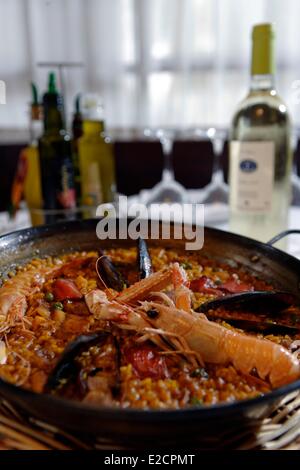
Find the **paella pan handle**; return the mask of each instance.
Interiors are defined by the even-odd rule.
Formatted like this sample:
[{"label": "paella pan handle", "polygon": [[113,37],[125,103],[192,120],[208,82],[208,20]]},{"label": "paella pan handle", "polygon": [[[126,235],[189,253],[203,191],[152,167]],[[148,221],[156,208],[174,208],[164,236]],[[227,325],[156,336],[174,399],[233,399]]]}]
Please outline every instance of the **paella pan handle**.
[{"label": "paella pan handle", "polygon": [[267,242],[268,245],[272,245],[274,244],[285,237],[289,235],[296,234],[300,234],[300,230],[296,229],[289,229],[291,230],[287,230],[280,233]]}]

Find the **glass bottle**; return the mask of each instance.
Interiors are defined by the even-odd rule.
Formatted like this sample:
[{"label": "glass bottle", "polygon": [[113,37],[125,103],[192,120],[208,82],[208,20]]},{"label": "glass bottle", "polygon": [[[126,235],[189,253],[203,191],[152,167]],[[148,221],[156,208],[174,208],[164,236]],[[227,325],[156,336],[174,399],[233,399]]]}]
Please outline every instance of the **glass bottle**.
[{"label": "glass bottle", "polygon": [[291,128],[290,121],[286,106],[278,95],[275,88],[274,33],[272,24],[261,24],[254,26],[252,35],[253,43],[252,52],[251,81],[249,94],[240,104],[234,116],[231,129],[229,178],[230,192],[230,230],[265,242],[281,231],[287,228],[288,220],[288,211],[291,200],[291,166],[292,162],[291,141]]},{"label": "glass bottle", "polygon": [[81,199],[84,206],[96,206],[104,202],[110,202],[114,199],[115,183],[115,176],[114,159],[112,146],[109,140],[105,135],[103,108],[98,96],[89,94],[84,97],[82,106],[83,120],[83,136],[78,140],[79,158],[79,163],[81,179]]},{"label": "glass bottle", "polygon": [[52,72],[49,75],[48,91],[43,95],[44,127],[44,133],[39,140],[39,146],[41,173],[43,201],[43,207],[45,210],[45,223],[51,223],[59,219],[67,219],[75,217],[72,211],[76,205],[74,176],[72,156],[71,141],[69,134],[66,132],[63,120],[63,103],[62,96],[57,92],[55,76]]},{"label": "glass bottle", "polygon": [[38,225],[44,223],[40,211],[42,207],[42,197],[41,182],[40,167],[38,145],[38,139],[42,133],[42,108],[39,102],[37,88],[35,84],[31,82],[32,100],[30,107],[30,126],[29,130],[30,136],[30,140],[28,146],[23,149],[20,154],[17,169],[12,188],[12,199],[13,213],[15,213],[24,194],[25,200],[31,216],[31,221],[32,225]]},{"label": "glass bottle", "polygon": [[73,158],[74,174],[76,195],[77,205],[81,205],[81,182],[79,162],[79,158],[78,141],[83,134],[83,120],[81,111],[80,106],[80,94],[77,94],[75,101],[75,108],[72,121],[72,150]]}]

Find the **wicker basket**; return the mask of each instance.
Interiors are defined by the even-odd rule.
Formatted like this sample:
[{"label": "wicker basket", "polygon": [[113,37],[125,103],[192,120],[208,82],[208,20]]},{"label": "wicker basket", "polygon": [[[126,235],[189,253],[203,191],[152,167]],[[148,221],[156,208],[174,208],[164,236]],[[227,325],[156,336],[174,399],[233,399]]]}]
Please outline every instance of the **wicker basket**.
[{"label": "wicker basket", "polygon": [[[232,428],[226,431],[222,436],[215,439],[211,438],[205,440],[196,439],[193,445],[196,449],[208,448],[212,449],[225,448],[245,450],[257,449],[266,450],[300,450],[300,393],[295,392],[283,398],[276,411],[255,426],[244,430],[243,434]],[[87,439],[82,436],[68,433],[53,426],[30,417],[21,416],[6,400],[1,400],[0,405],[0,449],[35,450],[44,450],[101,449],[108,450],[127,449],[111,441],[100,438]]]}]

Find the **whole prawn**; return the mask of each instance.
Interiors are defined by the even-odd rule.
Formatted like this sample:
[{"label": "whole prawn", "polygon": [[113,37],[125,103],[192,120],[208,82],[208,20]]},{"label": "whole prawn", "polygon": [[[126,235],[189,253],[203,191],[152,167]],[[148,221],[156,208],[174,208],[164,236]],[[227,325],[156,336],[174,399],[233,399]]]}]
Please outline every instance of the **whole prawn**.
[{"label": "whole prawn", "polygon": [[0,333],[14,326],[14,324],[22,319],[26,312],[27,306],[27,297],[33,293],[38,291],[41,285],[45,281],[45,277],[49,275],[53,270],[57,270],[57,267],[53,268],[37,268],[33,267],[33,268],[18,273],[12,278],[6,281],[0,289]]},{"label": "whole prawn", "polygon": [[[86,296],[87,304],[91,312],[99,318],[112,321],[121,328],[132,329],[142,335],[151,330],[152,335],[146,335],[146,339],[150,339],[157,343],[157,339],[153,335],[153,331],[157,330],[157,336],[164,336],[174,348],[187,352],[188,350],[196,355],[200,362],[218,364],[233,364],[236,369],[243,373],[248,374],[255,370],[259,377],[264,380],[268,380],[273,387],[278,387],[300,378],[300,364],[298,359],[285,348],[266,339],[262,339],[235,331],[208,320],[204,314],[199,314],[193,311],[190,306],[190,291],[185,285],[185,277],[178,265],[174,264],[165,273],[164,282],[160,282],[160,288],[165,288],[169,282],[174,284],[173,300],[163,292],[156,292],[151,294],[150,286],[154,284],[152,276],[158,278],[161,274],[157,273],[135,284],[134,290],[140,303],[136,306],[132,305],[136,299],[131,295],[133,288],[123,290],[121,301],[118,300],[121,296],[117,296],[110,302],[102,291],[94,291]],[[126,303],[126,292],[130,289],[129,295],[131,305]],[[157,298],[162,302],[151,300],[142,300],[150,297]]]},{"label": "whole prawn", "polygon": [[300,377],[300,361],[284,347],[266,339],[262,339],[235,331],[208,320],[203,314],[199,315],[194,312],[190,313],[163,305],[157,302],[144,302],[140,309],[146,312],[153,309],[158,312],[157,318],[150,321],[154,326],[172,333],[177,333],[184,338],[190,349],[200,354],[204,362],[216,364],[233,364],[236,369],[243,373],[248,374],[255,369],[259,377],[264,380],[268,379],[273,387],[277,387],[293,381]]}]

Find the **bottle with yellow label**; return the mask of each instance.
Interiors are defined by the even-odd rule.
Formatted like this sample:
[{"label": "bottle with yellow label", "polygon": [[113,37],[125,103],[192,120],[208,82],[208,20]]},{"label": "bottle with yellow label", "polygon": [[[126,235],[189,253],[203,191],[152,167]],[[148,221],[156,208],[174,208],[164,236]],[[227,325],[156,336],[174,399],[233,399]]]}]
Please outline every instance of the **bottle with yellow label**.
[{"label": "bottle with yellow label", "polygon": [[291,142],[291,128],[290,121],[286,106],[278,95],[275,86],[274,31],[272,24],[260,24],[253,27],[253,35],[251,83],[249,94],[239,106],[232,123],[230,141],[229,177],[230,191],[230,230],[265,242],[281,231],[287,228],[288,220],[288,210],[291,200],[291,165],[292,161]]},{"label": "bottle with yellow label", "polygon": [[91,94],[83,95],[81,107],[83,116],[83,136],[78,140],[79,161],[81,188],[81,197],[82,205],[94,207],[104,202],[110,202],[114,199],[115,176],[114,161],[112,145],[105,135],[103,112],[103,107],[97,95]]},{"label": "bottle with yellow label", "polygon": [[32,82],[31,86],[32,94],[32,101],[30,107],[30,142],[28,146],[23,149],[20,155],[16,174],[12,188],[12,199],[13,213],[15,213],[24,194],[25,200],[30,213],[32,225],[38,225],[43,223],[43,217],[41,211],[43,202],[42,197],[40,169],[38,145],[38,139],[42,133],[43,122],[42,107],[38,99],[38,93],[36,85]]},{"label": "bottle with yellow label", "polygon": [[[30,211],[32,225],[38,225],[43,223],[43,218],[39,211],[42,207],[43,201],[42,194],[40,168],[38,144],[38,140],[42,133],[43,120],[42,107],[37,101],[37,95],[31,107],[31,144],[27,147],[26,152],[28,163],[28,168],[24,188],[24,194],[27,205]],[[36,96],[35,92],[33,92],[33,96]]]}]

